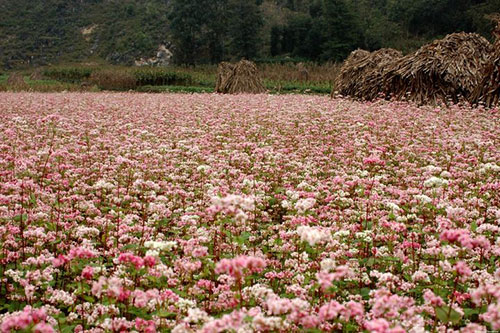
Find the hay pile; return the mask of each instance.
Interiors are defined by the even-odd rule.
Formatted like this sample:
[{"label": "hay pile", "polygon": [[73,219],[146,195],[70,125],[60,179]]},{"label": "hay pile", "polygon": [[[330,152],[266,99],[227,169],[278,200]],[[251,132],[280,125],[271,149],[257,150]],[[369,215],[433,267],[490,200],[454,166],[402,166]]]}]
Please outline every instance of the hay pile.
[{"label": "hay pile", "polygon": [[482,79],[470,98],[470,102],[475,105],[479,104],[491,107],[500,104],[500,14],[496,13],[486,17],[497,23],[492,33],[496,40],[494,47],[495,51],[489,62],[484,67],[482,73]]},{"label": "hay pile", "polygon": [[384,87],[385,95],[392,95],[397,99],[405,99],[421,104],[431,104],[450,101],[457,102],[470,99],[475,89],[481,81],[483,69],[490,60],[493,52],[493,46],[484,38],[477,34],[469,33],[455,33],[447,36],[443,39],[421,47],[416,53],[406,56],[390,64],[382,76],[380,84]]},{"label": "hay pile", "polygon": [[[371,52],[362,49],[358,49],[353,51],[345,61],[340,70],[337,80],[336,88],[339,94],[346,96],[356,96],[357,88],[357,80],[365,74],[366,68],[361,65],[365,60],[369,58]],[[332,93],[333,96],[333,90]]]},{"label": "hay pile", "polygon": [[222,63],[219,65],[217,77],[216,88],[215,90],[220,93],[230,94],[245,93],[264,93],[266,91],[260,79],[256,65],[248,60],[243,60],[233,65],[228,63]]},{"label": "hay pile", "polygon": [[359,66],[365,68],[363,75],[360,76],[355,84],[356,91],[354,97],[364,100],[370,101],[387,94],[389,89],[383,85],[383,81],[382,79],[387,71],[394,62],[403,57],[403,54],[399,51],[392,49],[381,49],[370,53],[370,56],[364,58],[359,61]]},{"label": "hay pile", "polygon": [[38,67],[36,70],[31,73],[30,78],[30,80],[35,81],[44,79],[41,71]]},{"label": "hay pile", "polygon": [[10,74],[7,80],[7,85],[18,88],[21,88],[26,86],[26,82],[24,80],[24,76],[21,74],[17,72],[14,72]]},{"label": "hay pile", "polygon": [[218,66],[217,76],[216,83],[215,91],[218,93],[224,93],[225,87],[226,82],[227,82],[229,77],[233,75],[234,67],[234,65],[230,63],[226,62],[221,62]]},{"label": "hay pile", "polygon": [[499,104],[500,100],[500,48],[498,48],[495,53],[491,60],[484,68],[482,74],[483,77],[479,84],[473,93],[470,99],[472,104],[479,104],[491,107]]}]

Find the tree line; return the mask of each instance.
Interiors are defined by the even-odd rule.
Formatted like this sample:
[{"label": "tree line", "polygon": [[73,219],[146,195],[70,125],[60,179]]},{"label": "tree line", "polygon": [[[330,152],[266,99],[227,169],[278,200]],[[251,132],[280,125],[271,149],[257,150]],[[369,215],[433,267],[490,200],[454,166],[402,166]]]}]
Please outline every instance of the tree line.
[{"label": "tree line", "polygon": [[215,63],[224,59],[241,58],[296,59],[322,62],[327,61],[341,61],[353,50],[357,48],[373,50],[385,47],[396,48],[408,53],[428,41],[456,31],[477,32],[488,37],[493,24],[483,16],[500,10],[500,0],[296,0],[258,1],[252,0],[173,0],[170,26],[173,40],[176,46],[177,62],[188,64],[208,62]]},{"label": "tree line", "polygon": [[[193,65],[245,58],[266,61],[341,61],[355,48],[371,50],[389,46],[408,53],[431,40],[456,31],[477,32],[489,38],[492,25],[484,16],[494,12],[500,12],[500,0],[0,0],[0,64],[8,69],[19,64],[39,65],[95,58],[103,59],[109,63],[132,64],[136,58],[153,56],[159,44],[165,43],[171,46],[178,64]],[[84,28],[94,27],[90,35],[81,34]]]}]

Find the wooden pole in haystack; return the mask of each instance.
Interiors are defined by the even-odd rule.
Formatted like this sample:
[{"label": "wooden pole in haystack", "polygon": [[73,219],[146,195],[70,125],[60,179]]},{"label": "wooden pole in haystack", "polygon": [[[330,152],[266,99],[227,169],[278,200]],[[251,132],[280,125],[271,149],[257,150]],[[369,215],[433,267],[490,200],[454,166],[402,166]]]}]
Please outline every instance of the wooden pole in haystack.
[{"label": "wooden pole in haystack", "polygon": [[261,81],[259,75],[256,65],[252,62],[245,60],[241,60],[241,61],[233,65],[225,63],[226,64],[220,63],[217,77],[216,90],[218,92],[227,94],[248,93],[264,93],[266,90]]}]

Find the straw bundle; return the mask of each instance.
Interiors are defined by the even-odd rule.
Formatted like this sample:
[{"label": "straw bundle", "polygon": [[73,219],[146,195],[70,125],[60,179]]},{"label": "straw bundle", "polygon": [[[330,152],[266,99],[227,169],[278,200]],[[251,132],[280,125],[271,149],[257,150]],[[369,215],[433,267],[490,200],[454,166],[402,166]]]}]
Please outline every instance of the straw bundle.
[{"label": "straw bundle", "polygon": [[266,91],[260,79],[256,65],[249,61],[243,60],[233,66],[232,71],[230,66],[226,65],[219,66],[219,70],[216,91],[223,93],[235,94],[238,93],[263,93]]},{"label": "straw bundle", "polygon": [[388,68],[397,60],[403,57],[402,53],[396,50],[387,48],[388,49],[381,49],[373,52],[367,57],[360,61],[359,66],[364,66],[365,68],[364,75],[361,76],[355,85],[356,89],[354,97],[364,100],[372,100],[387,94],[388,88],[382,84],[382,78]]},{"label": "straw bundle", "polygon": [[493,51],[492,45],[484,38],[477,34],[467,33],[455,33],[422,47],[416,53],[404,57],[390,64],[383,74],[381,79],[386,95],[393,94],[395,98],[410,100],[419,104],[425,104],[450,101],[457,102],[462,99],[469,99],[481,80],[482,76],[481,72],[490,59]]},{"label": "straw bundle", "polygon": [[484,66],[482,73],[482,79],[469,100],[473,104],[481,104],[490,107],[500,104],[500,14],[496,13],[485,16],[496,23],[496,25],[492,33],[496,40],[494,47],[495,51],[489,62]]},{"label": "straw bundle", "polygon": [[7,85],[15,87],[24,87],[26,84],[24,80],[24,76],[22,74],[15,72],[14,72],[10,74],[7,80]]},{"label": "straw bundle", "polygon": [[[336,89],[341,95],[348,96],[356,96],[356,88],[357,80],[365,74],[366,67],[362,65],[365,61],[370,56],[370,52],[360,49],[356,49],[358,50],[353,51],[345,61],[341,68],[337,81]],[[333,96],[333,90],[332,93]]]},{"label": "straw bundle", "polygon": [[41,71],[38,67],[36,70],[32,72],[30,76],[30,80],[35,81],[44,79]]},{"label": "straw bundle", "polygon": [[494,56],[491,61],[487,64],[483,70],[483,77],[470,99],[471,103],[476,104],[481,104],[490,107],[494,106],[499,104],[500,100],[500,49],[497,49]]},{"label": "straw bundle", "polygon": [[217,77],[215,91],[218,93],[223,93],[225,90],[225,85],[228,80],[229,77],[233,74],[234,66],[233,64],[226,62],[221,62],[218,66]]}]

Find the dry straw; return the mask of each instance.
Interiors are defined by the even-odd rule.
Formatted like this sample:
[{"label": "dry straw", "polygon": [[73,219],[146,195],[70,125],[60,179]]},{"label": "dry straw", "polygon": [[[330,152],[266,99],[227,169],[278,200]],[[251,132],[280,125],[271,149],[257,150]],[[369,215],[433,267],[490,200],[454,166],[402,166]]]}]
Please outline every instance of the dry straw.
[{"label": "dry straw", "polygon": [[393,49],[381,49],[374,52],[370,52],[362,50],[353,51],[343,66],[342,66],[337,88],[340,94],[346,96],[351,96],[363,100],[371,100],[379,96],[380,94],[386,92],[380,81],[388,66],[398,59],[402,57],[402,53]]},{"label": "dry straw", "polygon": [[399,51],[388,49],[382,49],[371,53],[361,50],[354,51],[345,62],[342,67],[338,80],[338,92],[342,95],[349,96],[362,100],[372,100],[378,97],[393,98],[401,100],[409,100],[419,104],[432,104],[453,101],[470,100],[481,81],[483,77],[484,68],[490,63],[494,48],[486,39],[477,34],[469,33],[454,33],[420,48],[417,52],[403,57]]},{"label": "dry straw", "polygon": [[15,88],[22,88],[26,86],[26,82],[24,81],[24,77],[21,73],[15,72],[14,72],[10,74],[7,80],[7,85],[8,85]]},{"label": "dry straw", "polygon": [[382,84],[386,89],[385,93],[399,99],[406,99],[421,104],[432,104],[451,101],[456,102],[469,99],[473,92],[481,81],[483,69],[490,59],[494,47],[484,38],[477,34],[469,33],[455,33],[447,36],[443,39],[435,41],[422,47],[415,53],[404,57],[392,63],[382,77]]},{"label": "dry straw", "polygon": [[500,104],[500,14],[493,14],[486,17],[496,22],[496,26],[492,33],[496,39],[496,42],[494,46],[495,51],[489,62],[484,67],[482,71],[482,79],[474,91],[470,99],[472,104],[481,104],[490,107]]},{"label": "dry straw", "polygon": [[358,79],[365,75],[366,68],[360,65],[361,62],[366,59],[370,57],[370,52],[363,50],[359,49],[352,52],[341,67],[339,75],[337,79],[337,84],[336,88],[339,93],[344,96],[349,96],[356,97],[356,83]]},{"label": "dry straw", "polygon": [[298,80],[301,81],[309,81],[309,72],[306,67],[303,63],[298,63],[296,67],[297,67]]},{"label": "dry straw", "polygon": [[230,63],[226,62],[221,62],[218,66],[216,84],[215,91],[218,93],[223,93],[226,89],[225,85],[228,81],[228,79],[233,73],[234,69],[234,65]]},{"label": "dry straw", "polygon": [[37,68],[32,72],[30,76],[30,80],[35,81],[44,79],[42,74],[41,69]]},{"label": "dry straw", "polygon": [[220,93],[230,94],[245,93],[264,93],[266,91],[260,79],[256,65],[252,62],[245,60],[243,60],[233,65],[224,62],[219,65],[217,76],[216,91]]}]

